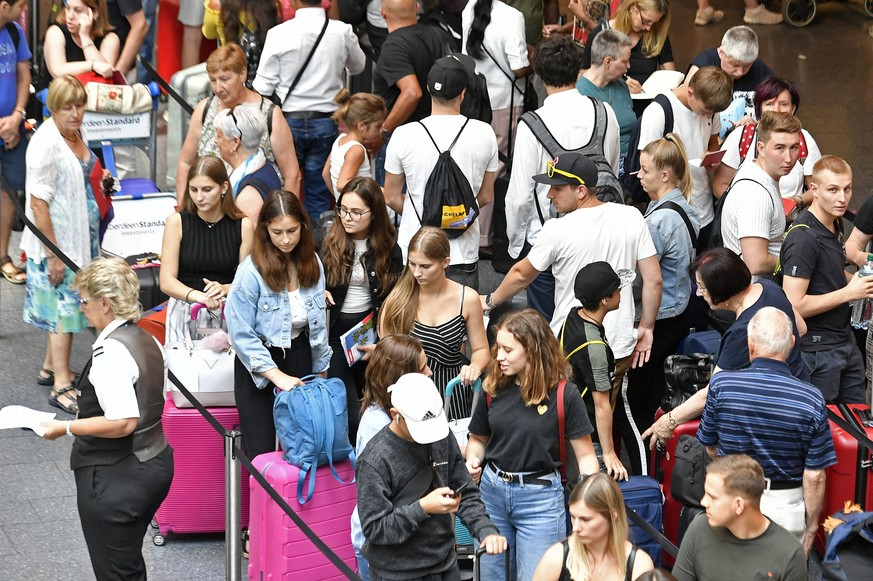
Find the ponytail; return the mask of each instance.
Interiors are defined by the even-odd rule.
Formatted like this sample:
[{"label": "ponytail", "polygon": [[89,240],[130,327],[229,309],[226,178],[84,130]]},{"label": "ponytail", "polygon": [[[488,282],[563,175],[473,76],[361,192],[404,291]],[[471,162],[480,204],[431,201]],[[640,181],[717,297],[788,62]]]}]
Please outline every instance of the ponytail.
[{"label": "ponytail", "polygon": [[477,60],[482,59],[485,55],[483,48],[485,28],[490,24],[493,0],[477,0],[474,9],[474,17],[470,28],[466,45],[466,50],[468,55]]}]

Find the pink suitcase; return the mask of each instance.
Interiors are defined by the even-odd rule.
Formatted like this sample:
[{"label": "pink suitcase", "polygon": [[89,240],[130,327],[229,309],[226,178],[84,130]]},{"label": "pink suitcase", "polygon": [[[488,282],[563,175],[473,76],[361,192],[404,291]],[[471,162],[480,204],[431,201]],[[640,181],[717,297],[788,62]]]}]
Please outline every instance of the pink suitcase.
[{"label": "pink suitcase", "polygon": [[[251,500],[249,579],[260,581],[319,581],[345,578],[294,524],[253,478],[250,478]],[[355,484],[342,484],[335,479],[327,465],[317,468],[315,494],[305,505],[299,505],[297,499],[297,485],[299,469],[284,460],[280,451],[257,456],[252,463],[271,485],[330,548],[352,569],[356,571],[356,559],[351,541],[350,518],[357,501]],[[351,481],[354,476],[354,467],[348,460],[333,465],[341,479]]]},{"label": "pink suitcase", "polygon": [[[155,515],[159,531],[152,539],[157,546],[164,544],[167,533],[216,533],[225,531],[225,462],[223,437],[193,408],[179,409],[174,404],[172,398],[167,396],[162,418],[165,437],[174,451],[175,472],[169,493]],[[225,428],[238,428],[240,424],[236,407],[207,408]],[[248,474],[243,467],[241,475],[241,522],[244,529],[248,524],[249,502]]]}]

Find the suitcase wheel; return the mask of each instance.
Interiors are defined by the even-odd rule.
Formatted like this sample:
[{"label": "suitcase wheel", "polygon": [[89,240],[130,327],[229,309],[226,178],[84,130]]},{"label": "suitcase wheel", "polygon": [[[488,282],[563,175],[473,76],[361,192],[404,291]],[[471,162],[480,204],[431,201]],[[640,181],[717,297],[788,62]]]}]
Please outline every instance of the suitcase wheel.
[{"label": "suitcase wheel", "polygon": [[166,541],[165,536],[159,533],[156,533],[152,538],[154,545],[159,546],[163,546]]},{"label": "suitcase wheel", "polygon": [[159,525],[156,519],[152,519],[150,523],[151,528],[159,529]]}]

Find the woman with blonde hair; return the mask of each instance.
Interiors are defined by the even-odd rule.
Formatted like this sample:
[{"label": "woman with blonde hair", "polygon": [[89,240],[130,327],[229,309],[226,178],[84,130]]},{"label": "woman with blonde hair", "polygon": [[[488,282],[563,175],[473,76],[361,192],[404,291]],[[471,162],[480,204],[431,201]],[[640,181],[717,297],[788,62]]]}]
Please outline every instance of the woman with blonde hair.
[{"label": "woman with blonde hair", "polygon": [[[587,70],[591,65],[591,48],[594,39],[601,30],[614,29],[626,34],[632,42],[629,68],[627,74],[627,84],[631,93],[642,93],[642,85],[657,69],[675,70],[672,49],[668,34],[670,19],[669,2],[665,0],[625,0],[619,6],[614,17],[607,21],[602,21],[600,25],[590,32],[582,57],[582,67]],[[570,10],[584,10],[584,4],[571,2]]]},{"label": "woman with blonde hair", "polygon": [[656,248],[663,280],[662,296],[655,327],[652,352],[647,364],[629,371],[627,397],[634,420],[642,433],[653,423],[655,414],[661,403],[665,387],[664,362],[669,355],[676,352],[689,327],[686,311],[691,295],[691,282],[689,268],[694,257],[700,223],[697,212],[689,203],[691,195],[691,176],[683,145],[678,135],[671,133],[664,138],[649,143],[640,153],[640,169],[638,175],[643,188],[652,200],[645,211],[645,220]]},{"label": "woman with blonde hair", "polygon": [[621,492],[614,480],[604,473],[590,476],[574,487],[569,499],[572,533],[567,539],[551,547],[542,558],[533,577],[534,581],[543,581],[636,580],[655,567],[648,554],[634,546],[628,539],[627,517]]},{"label": "woman with blonde hair", "polygon": [[[598,473],[599,466],[590,435],[593,431],[577,386],[568,381],[572,370],[547,322],[536,310],[527,309],[506,315],[498,324],[493,356],[483,387],[487,397],[480,398],[470,422],[470,434],[465,453],[468,470],[478,484],[489,516],[509,542],[513,557],[511,575],[506,577],[504,558],[486,556],[482,561],[483,578],[530,580],[540,559],[549,547],[566,536],[566,518],[563,487],[559,471],[562,465],[560,449],[564,439],[569,441],[582,474]],[[559,433],[559,409],[564,413],[564,433]],[[558,401],[563,392],[563,403]]]},{"label": "woman with blonde hair", "polygon": [[357,408],[364,389],[367,362],[362,360],[349,367],[340,337],[370,315],[376,322],[383,301],[391,291],[403,268],[401,251],[396,242],[396,232],[388,216],[381,189],[375,181],[367,177],[356,177],[345,185],[336,205],[336,217],[322,245],[321,251],[330,308],[329,321],[329,340],[333,353],[328,375],[342,380],[346,386],[349,415],[349,438],[354,443],[357,426]]},{"label": "woman with blonde hair", "polygon": [[205,156],[197,159],[191,167],[179,212],[167,217],[162,246],[160,278],[161,290],[170,297],[167,308],[166,344],[183,341],[185,326],[190,320],[192,303],[202,303],[212,310],[221,308],[239,264],[251,251],[254,233],[254,224],[235,206],[224,164],[221,159],[214,156]]},{"label": "woman with blonde hair", "polygon": [[[470,417],[472,405],[472,384],[480,377],[490,359],[481,303],[476,290],[459,284],[445,277],[450,261],[449,240],[443,231],[434,227],[422,227],[411,239],[408,249],[407,266],[394,288],[385,300],[379,320],[379,335],[384,336],[392,334],[409,334],[421,340],[436,386],[444,396],[447,382],[459,376],[463,385],[453,392],[449,419]],[[464,351],[466,344],[472,355],[468,361]]]},{"label": "woman with blonde hair", "polygon": [[44,42],[44,51],[45,65],[40,85],[47,87],[49,80],[46,76],[53,78],[68,74],[82,77],[81,81],[96,80],[93,75],[112,80],[120,51],[120,41],[109,21],[105,0],[65,0],[63,10],[59,11],[54,21],[46,30]]},{"label": "woman with blonde hair", "polygon": [[382,123],[387,115],[387,109],[383,97],[369,93],[358,93],[351,95],[347,89],[342,88],[333,100],[340,105],[332,117],[335,122],[346,127],[346,132],[340,134],[334,142],[329,156],[325,164],[322,177],[329,190],[338,198],[345,185],[354,177],[373,177],[373,169],[371,165],[371,154],[378,151],[377,147],[381,139],[380,134]]},{"label": "woman with blonde hair", "polygon": [[[366,385],[360,409],[360,423],[357,434],[355,448],[356,457],[360,456],[370,439],[391,422],[390,411],[392,407],[388,390],[401,376],[410,373],[418,373],[428,376],[432,375],[420,341],[407,335],[390,335],[380,340],[373,351],[366,373]],[[365,541],[356,507],[351,520],[352,540],[358,562],[358,573],[364,581],[369,580],[369,569],[368,564],[361,551]]]}]

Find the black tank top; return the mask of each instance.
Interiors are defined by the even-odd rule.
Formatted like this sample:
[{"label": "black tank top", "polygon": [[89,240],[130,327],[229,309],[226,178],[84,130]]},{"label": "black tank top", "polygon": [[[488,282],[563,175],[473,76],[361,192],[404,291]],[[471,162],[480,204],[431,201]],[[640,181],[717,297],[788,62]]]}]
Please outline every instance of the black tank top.
[{"label": "black tank top", "polygon": [[[563,552],[563,560],[561,572],[558,581],[573,581],[573,580],[567,568],[567,561],[569,554],[569,546],[568,539],[564,539],[562,542]],[[633,545],[627,559],[625,581],[632,581],[632,574],[636,556],[636,552],[640,549]]]},{"label": "black tank top", "polygon": [[[66,25],[54,23],[51,25],[60,29],[64,36],[65,42],[65,56],[68,63],[85,61],[87,60],[81,47],[76,44]],[[52,79],[47,67],[43,66],[41,71],[39,81],[40,88],[47,88]],[[96,48],[99,50],[104,38],[104,36],[92,38]],[[107,82],[111,82],[110,78]]]},{"label": "black tank top", "polygon": [[226,216],[214,224],[210,225],[197,215],[182,211],[180,215],[182,222],[182,237],[180,245],[179,257],[178,280],[194,289],[203,289],[203,278],[223,284],[231,284],[239,262],[239,254],[241,243],[241,219],[232,219]]}]

